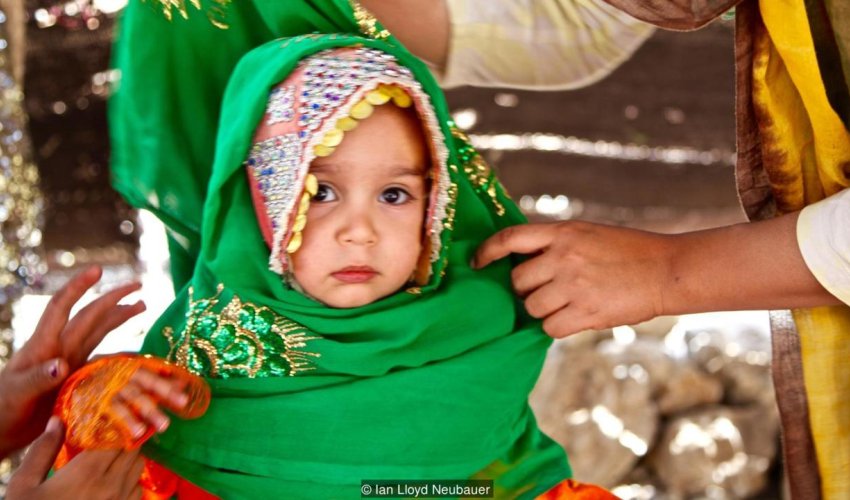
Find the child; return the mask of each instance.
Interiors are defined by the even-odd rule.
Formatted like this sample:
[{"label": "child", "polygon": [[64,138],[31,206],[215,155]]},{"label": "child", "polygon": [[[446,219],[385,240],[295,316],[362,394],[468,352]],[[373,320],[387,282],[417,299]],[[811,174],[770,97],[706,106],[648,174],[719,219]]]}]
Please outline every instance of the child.
[{"label": "child", "polygon": [[478,244],[499,229],[525,221],[488,168],[450,120],[446,105],[428,70],[402,48],[379,41],[344,35],[312,35],[270,42],[246,54],[234,72],[225,95],[213,171],[204,212],[201,253],[191,282],[149,333],[142,351],[162,357],[206,378],[213,393],[208,412],[196,421],[173,421],[168,431],[149,442],[146,454],[207,491],[225,498],[339,498],[356,496],[364,479],[494,479],[495,497],[530,498],[546,493],[572,495],[579,491],[563,480],[571,474],[563,450],[539,431],[527,402],[550,341],[526,314],[510,289],[510,265],[506,260],[476,272],[468,264]]}]

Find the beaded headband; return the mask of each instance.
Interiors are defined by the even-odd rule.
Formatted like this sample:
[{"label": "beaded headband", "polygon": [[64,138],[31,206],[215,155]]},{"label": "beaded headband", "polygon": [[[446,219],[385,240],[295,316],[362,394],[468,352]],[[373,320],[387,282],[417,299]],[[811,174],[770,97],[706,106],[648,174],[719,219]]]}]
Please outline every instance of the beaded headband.
[{"label": "beaded headband", "polygon": [[[354,129],[359,121],[370,117],[375,106],[391,102],[402,108],[414,106],[421,120],[430,145],[433,166],[431,191],[425,221],[426,247],[430,265],[439,259],[441,247],[441,236],[449,200],[448,151],[429,97],[407,67],[401,66],[393,56],[377,49],[349,47],[325,50],[307,58],[281,83],[271,90],[265,115],[254,136],[254,142],[246,162],[255,208],[263,235],[272,250],[268,267],[292,284],[290,255],[300,248],[310,202],[318,187],[316,177],[309,173],[309,166],[316,157],[329,156],[342,141],[346,132]],[[431,274],[431,265],[416,278],[419,284],[426,284]]]}]

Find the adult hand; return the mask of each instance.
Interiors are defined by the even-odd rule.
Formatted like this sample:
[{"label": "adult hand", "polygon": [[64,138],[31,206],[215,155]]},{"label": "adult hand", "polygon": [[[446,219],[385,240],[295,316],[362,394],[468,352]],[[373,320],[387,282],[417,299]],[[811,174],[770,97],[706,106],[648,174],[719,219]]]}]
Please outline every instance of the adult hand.
[{"label": "adult hand", "polygon": [[599,329],[644,321],[664,312],[664,292],[670,277],[671,240],[669,236],[628,229],[574,221],[560,223],[523,225],[510,227],[492,236],[480,246],[473,261],[474,267],[481,268],[512,253],[537,254],[513,269],[512,280],[515,290],[524,300],[527,311],[534,317],[544,318],[543,327],[548,335],[559,338],[587,329]]},{"label": "adult hand", "polygon": [[768,220],[671,235],[666,235],[575,221],[510,227],[496,234],[482,244],[473,262],[476,267],[482,267],[511,253],[539,254],[513,269],[512,280],[530,315],[544,319],[543,328],[552,337],[562,337],[586,329],[599,329],[644,321],[658,315],[738,310],[782,309],[837,305],[842,303],[819,283],[807,266],[798,247],[796,232],[798,213],[794,212]]},{"label": "adult hand", "polygon": [[138,499],[143,497],[139,481],[144,465],[143,459],[138,451],[103,450],[82,452],[51,477],[45,480],[46,475],[50,469],[62,445],[64,434],[61,422],[56,416],[49,420],[46,430],[31,446],[16,473],[12,476],[7,491],[7,500],[30,500],[89,499]]},{"label": "adult hand", "polygon": [[128,305],[116,305],[120,300],[141,286],[137,283],[121,286],[98,298],[69,320],[70,311],[86,291],[99,280],[102,272],[99,267],[91,267],[74,277],[50,300],[34,333],[27,343],[14,354],[0,374],[0,438],[0,457],[29,444],[43,429],[51,413],[55,398],[55,391],[69,373],[80,367],[106,334],[146,308],[141,301]]}]

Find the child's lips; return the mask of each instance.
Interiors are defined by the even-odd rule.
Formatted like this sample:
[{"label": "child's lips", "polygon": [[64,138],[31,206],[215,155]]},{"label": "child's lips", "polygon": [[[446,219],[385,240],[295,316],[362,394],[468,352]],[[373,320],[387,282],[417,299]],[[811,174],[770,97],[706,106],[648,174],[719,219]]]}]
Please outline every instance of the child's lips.
[{"label": "child's lips", "polygon": [[336,271],[330,274],[336,279],[345,283],[361,283],[368,282],[378,274],[378,272],[369,266],[349,266]]}]

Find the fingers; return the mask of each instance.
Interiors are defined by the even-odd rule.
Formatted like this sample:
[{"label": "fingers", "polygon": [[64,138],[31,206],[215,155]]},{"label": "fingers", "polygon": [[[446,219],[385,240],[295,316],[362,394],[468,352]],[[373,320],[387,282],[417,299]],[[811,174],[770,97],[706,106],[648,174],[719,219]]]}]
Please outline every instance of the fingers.
[{"label": "fingers", "polygon": [[8,399],[21,402],[28,402],[37,400],[60,385],[67,375],[68,371],[68,365],[64,360],[57,358],[29,368],[20,372],[9,372],[8,387]]},{"label": "fingers", "polygon": [[175,411],[182,409],[188,402],[188,397],[184,392],[186,385],[185,381],[170,378],[153,373],[145,369],[141,368],[134,373],[129,382],[116,395],[112,403],[112,409],[117,417],[122,420],[132,435],[137,439],[143,437],[149,427],[159,432],[164,432],[170,424],[170,419],[160,408],[160,404]]},{"label": "fingers", "polygon": [[109,331],[99,327],[109,312],[115,310],[117,303],[129,294],[139,289],[141,285],[136,282],[116,288],[93,301],[81,310],[68,324],[63,335],[63,347],[71,365],[86,359],[92,350]]},{"label": "fingers", "polygon": [[114,478],[121,481],[120,498],[141,498],[141,488],[139,481],[145,465],[144,457],[138,451],[125,453],[122,457],[115,461],[107,473],[110,479]]},{"label": "fingers", "polygon": [[66,324],[71,310],[79,300],[100,278],[102,271],[99,266],[92,266],[75,276],[58,291],[50,300],[40,320],[32,337],[31,341],[35,343],[41,342],[43,338],[56,339]]},{"label": "fingers", "polygon": [[[105,470],[103,475],[112,478],[123,478],[132,474],[134,470],[138,469],[134,478],[128,478],[133,482],[137,482],[141,473],[141,465],[143,466],[143,459],[138,448],[134,450],[123,450],[119,452],[115,458]],[[128,493],[132,488],[127,488]]]},{"label": "fingers", "polygon": [[473,259],[473,267],[477,269],[484,267],[494,261],[505,257],[513,253],[533,253],[549,245],[553,237],[554,224],[529,224],[509,227],[500,231],[489,238],[479,247]]},{"label": "fingers", "polygon": [[141,500],[143,497],[143,491],[141,485],[137,483],[131,491],[126,498],[129,500]]},{"label": "fingers", "polygon": [[117,396],[112,402],[111,409],[114,415],[121,420],[134,439],[139,439],[144,435],[148,427],[140,421],[136,416],[132,408],[132,402],[129,402]]},{"label": "fingers", "polygon": [[539,318],[544,318],[569,305],[569,295],[564,293],[558,288],[554,282],[551,282],[533,291],[526,299],[524,303],[527,311],[532,317]]},{"label": "fingers", "polygon": [[543,286],[552,281],[555,277],[555,272],[557,268],[547,252],[540,255],[518,265],[511,271],[511,280],[515,291],[521,297],[525,297],[535,290]]},{"label": "fingers", "polygon": [[600,329],[605,326],[600,324],[593,311],[581,311],[579,307],[571,304],[546,317],[542,325],[545,332],[550,336],[554,338],[563,338],[581,331],[591,329]]},{"label": "fingers", "polygon": [[133,317],[145,311],[146,307],[145,302],[139,301],[130,305],[118,305],[108,311],[102,321],[91,334],[83,338],[82,343],[77,350],[82,359],[76,358],[74,361],[81,363],[87,359],[89,355],[103,339],[107,335]]},{"label": "fingers", "polygon": [[156,403],[149,397],[141,391],[137,385],[130,383],[121,389],[118,394],[119,399],[118,403],[124,403],[125,407],[131,410],[142,419],[144,425],[149,425],[160,432],[164,432],[167,428],[169,424],[169,419],[158,407]]},{"label": "fingers", "polygon": [[178,379],[162,377],[143,368],[136,371],[131,378],[131,383],[137,384],[141,389],[157,396],[169,407],[178,410],[183,408],[188,402],[188,397],[184,392],[186,386],[186,382]]},{"label": "fingers", "polygon": [[15,489],[27,490],[35,487],[43,481],[55,460],[63,442],[64,434],[61,422],[58,417],[53,416],[50,419],[44,432],[30,447],[13,479]]},{"label": "fingers", "polygon": [[[115,461],[124,453],[131,453],[120,450],[110,449],[105,450],[87,450],[82,452],[71,460],[66,467],[62,468],[57,474],[63,473],[75,477],[90,475],[93,477],[102,477]],[[137,450],[132,453],[138,453]]]}]

